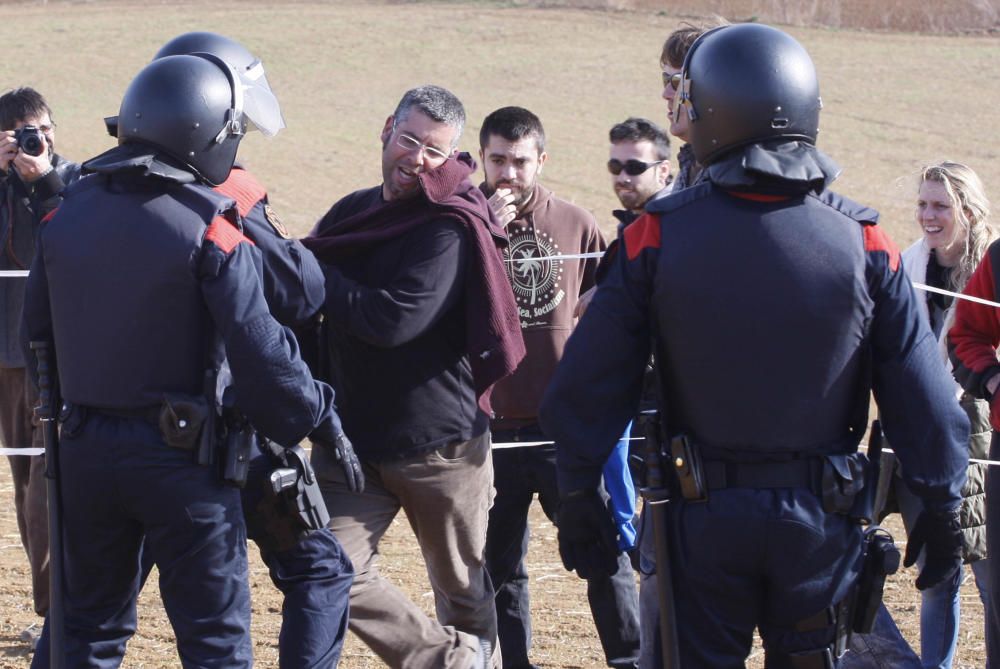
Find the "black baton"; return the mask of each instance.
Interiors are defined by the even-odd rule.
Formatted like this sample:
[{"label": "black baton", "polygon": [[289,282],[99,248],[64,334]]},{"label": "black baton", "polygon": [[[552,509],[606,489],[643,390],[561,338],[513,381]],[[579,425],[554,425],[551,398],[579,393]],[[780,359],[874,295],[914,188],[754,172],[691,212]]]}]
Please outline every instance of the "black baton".
[{"label": "black baton", "polygon": [[658,413],[649,417],[645,427],[646,486],[641,489],[643,499],[651,514],[652,519],[656,566],[656,579],[659,609],[659,626],[663,665],[663,669],[680,669],[674,601],[674,591],[669,546],[669,532],[670,514],[667,505],[670,501],[669,492],[665,485],[661,460],[660,419]]},{"label": "black baton", "polygon": [[34,410],[36,417],[40,420],[45,450],[45,470],[48,516],[49,556],[49,645],[51,669],[62,669],[64,665],[63,659],[64,639],[62,524],[61,498],[59,488],[59,450],[58,417],[60,402],[56,375],[52,358],[52,347],[49,341],[30,341],[30,347],[36,355],[38,376],[39,404]]}]

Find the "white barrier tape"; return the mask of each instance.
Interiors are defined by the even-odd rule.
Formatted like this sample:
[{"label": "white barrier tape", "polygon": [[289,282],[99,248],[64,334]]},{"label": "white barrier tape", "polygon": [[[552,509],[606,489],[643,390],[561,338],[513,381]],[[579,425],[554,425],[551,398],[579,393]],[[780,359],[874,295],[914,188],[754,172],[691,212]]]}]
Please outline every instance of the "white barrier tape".
[{"label": "white barrier tape", "polygon": [[[991,301],[981,298],[954,292],[938,288],[914,281],[912,283],[913,287],[927,292],[931,292],[977,303],[998,308],[1000,308],[1000,302]],[[555,255],[550,256],[514,258],[506,259],[506,262],[540,261],[555,260],[586,259],[602,257],[606,253],[602,251],[577,254]],[[7,274],[14,275],[17,273],[6,273],[0,272],[0,276]]]},{"label": "white barrier tape", "polygon": [[513,258],[507,258],[505,262],[522,262],[531,261],[560,260],[582,259],[601,258],[606,254],[602,251],[598,252],[592,252],[577,254],[564,254],[549,256],[536,257],[532,256],[528,256]]},{"label": "white barrier tape", "polygon": [[516,448],[533,447],[548,445],[552,445],[555,443],[551,441],[536,441],[532,442],[514,442],[492,443],[492,449],[496,450]]},{"label": "white barrier tape", "polygon": [[[505,449],[514,448],[533,447],[547,445],[554,445],[555,441],[536,441],[532,442],[504,442],[491,444],[493,449]],[[990,466],[995,466],[1000,465],[1000,461],[994,461],[986,459],[970,458],[969,463],[984,464]],[[627,441],[635,441],[644,440],[644,437],[630,437]],[[858,450],[867,451],[869,448],[865,445],[859,445]],[[882,448],[883,453],[895,453],[892,449]]]},{"label": "white barrier tape", "polygon": [[45,451],[44,448],[0,448],[0,455],[15,456],[32,456],[43,455]]},{"label": "white barrier tape", "polygon": [[[972,296],[937,288],[918,282],[912,282],[913,286],[918,289],[990,306],[1000,308],[1000,303]],[[509,258],[505,261],[511,263],[515,262],[584,259],[599,258],[603,257],[604,251],[596,252],[535,257]],[[0,270],[0,278],[27,277],[29,273],[27,270]]]},{"label": "white barrier tape", "polygon": [[916,282],[912,282],[913,286],[918,289],[944,295],[977,303],[1000,308],[1000,303],[969,295],[953,292]]},{"label": "white barrier tape", "polygon": [[[508,442],[492,443],[492,449],[499,449],[520,448],[527,447],[534,447],[548,445],[554,445],[555,441],[536,441],[530,442],[526,441],[524,442]],[[644,437],[629,437],[627,441],[637,441],[644,440]]]},{"label": "white barrier tape", "polygon": [[[969,463],[982,464],[992,466],[1000,465],[1000,461],[994,461],[986,459],[973,458],[969,458]],[[895,454],[892,449],[883,448],[881,452]],[[862,450],[867,452],[868,448],[866,445],[859,445],[858,450]]]},{"label": "white barrier tape", "polygon": [[[44,448],[0,448],[0,456],[33,456],[44,455]],[[492,448],[497,450],[515,448],[534,447],[546,445],[554,445],[554,441],[536,441],[532,442],[511,442],[493,443]],[[993,466],[1000,465],[1000,461],[995,461],[984,459],[970,458],[968,462]],[[643,437],[630,437],[627,441],[636,441],[643,440]],[[860,445],[859,450],[867,451],[868,447],[864,445]],[[882,453],[895,453],[890,449],[883,449]],[[305,447],[306,452],[311,452],[311,447]],[[637,459],[642,459],[637,456],[631,456]]]}]

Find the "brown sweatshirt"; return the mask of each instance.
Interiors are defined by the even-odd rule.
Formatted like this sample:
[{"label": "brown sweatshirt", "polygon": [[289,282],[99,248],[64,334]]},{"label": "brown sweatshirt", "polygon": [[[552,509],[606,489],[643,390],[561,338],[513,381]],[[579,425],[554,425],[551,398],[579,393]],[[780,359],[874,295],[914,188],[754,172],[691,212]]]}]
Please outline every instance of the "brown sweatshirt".
[{"label": "brown sweatshirt", "polygon": [[495,384],[492,397],[494,416],[491,426],[494,430],[511,429],[535,423],[542,396],[561,356],[566,342],[575,324],[573,312],[580,296],[594,285],[594,273],[600,259],[537,260],[556,255],[570,255],[602,251],[607,247],[593,216],[582,208],[556,197],[546,188],[536,185],[532,198],[517,218],[506,226],[510,244],[505,253],[509,276],[519,311],[526,355],[514,373]]}]

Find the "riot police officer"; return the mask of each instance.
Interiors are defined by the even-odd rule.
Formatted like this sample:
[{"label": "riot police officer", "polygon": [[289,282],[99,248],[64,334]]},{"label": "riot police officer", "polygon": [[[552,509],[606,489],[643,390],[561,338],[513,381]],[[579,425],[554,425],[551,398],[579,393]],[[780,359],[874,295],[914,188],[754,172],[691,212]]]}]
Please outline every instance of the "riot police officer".
[{"label": "riot police officer", "polygon": [[556,439],[560,489],[559,542],[564,564],[582,575],[613,566],[614,529],[596,493],[602,463],[638,404],[643,372],[651,350],[658,361],[661,417],[672,499],[660,530],[668,533],[678,647],[674,649],[683,667],[742,667],[757,627],[763,639],[769,668],[823,669],[836,666],[859,568],[863,535],[855,510],[867,463],[856,449],[866,428],[869,392],[874,389],[887,434],[903,465],[904,478],[925,503],[917,538],[906,549],[909,563],[923,547],[927,556],[916,585],[926,587],[954,572],[962,561],[956,510],[965,473],[968,424],[952,393],[931,333],[918,315],[916,298],[900,266],[898,251],[876,224],[877,213],[826,190],[840,170],[815,147],[821,105],[815,68],[807,52],[790,35],[760,24],[740,24],[709,31],[694,44],[686,59],[678,114],[687,114],[695,157],[705,170],[699,184],[653,203],[643,217],[624,229],[613,265],[570,341],[542,406],[542,426]]},{"label": "riot police officer", "polygon": [[222,481],[216,468],[199,465],[216,451],[217,377],[225,361],[232,374],[231,398],[257,430],[279,444],[296,444],[307,435],[335,449],[347,467],[357,463],[334,410],[332,389],[310,377],[294,338],[270,316],[262,288],[260,252],[242,232],[235,201],[209,189],[229,177],[240,141],[249,128],[275,129],[277,105],[267,86],[254,86],[217,55],[168,56],[148,64],[128,86],[119,112],[119,146],[84,164],[92,174],[67,191],[63,204],[44,228],[26,289],[32,300],[23,317],[29,339],[54,341],[65,408],[62,417],[61,471],[73,473],[60,479],[65,556],[65,640],[60,652],[69,666],[117,666],[135,626],[139,545],[143,539],[160,572],[160,592],[175,631],[183,666],[251,666],[245,531],[238,490]]},{"label": "riot police officer", "polygon": [[[289,454],[286,450],[265,447],[249,463],[248,478],[241,494],[248,535],[257,545],[274,583],[284,595],[279,646],[279,665],[304,669],[334,667],[338,661],[347,629],[349,593],[353,577],[352,565],[324,519],[314,527],[306,527],[299,509],[304,504],[324,507],[308,459]],[[308,331],[325,298],[324,276],[317,260],[298,240],[293,239],[269,203],[265,189],[249,171],[237,164],[216,191],[236,200],[246,236],[254,242],[262,255],[264,295],[272,315],[283,325]],[[241,44],[228,37],[210,32],[189,32],[171,39],[153,58],[206,52],[227,61],[252,87],[269,87],[262,62]],[[273,495],[270,476],[277,470],[298,470],[299,480],[287,483],[303,490],[289,490],[287,495]],[[272,134],[284,126],[280,113],[270,115],[277,123],[264,134]],[[303,494],[309,485],[317,495]],[[299,492],[299,501],[289,499]]]}]

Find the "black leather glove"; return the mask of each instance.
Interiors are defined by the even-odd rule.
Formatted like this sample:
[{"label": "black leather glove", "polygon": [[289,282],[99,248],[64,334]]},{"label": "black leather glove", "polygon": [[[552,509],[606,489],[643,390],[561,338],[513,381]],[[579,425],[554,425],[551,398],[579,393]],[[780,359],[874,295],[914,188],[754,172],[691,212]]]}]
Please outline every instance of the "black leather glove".
[{"label": "black leather glove", "polygon": [[580,578],[588,579],[595,576],[614,574],[617,569],[617,531],[610,511],[596,490],[577,490],[561,498],[557,514],[558,539],[560,555],[565,568],[569,571],[576,570]]},{"label": "black leather glove", "polygon": [[909,567],[915,563],[922,549],[925,550],[924,564],[916,581],[916,587],[920,590],[924,590],[943,582],[954,575],[961,568],[963,557],[963,537],[961,529],[959,510],[934,514],[925,510],[918,517],[912,531],[909,533],[904,561],[904,566]]},{"label": "black leather glove", "polygon": [[354,451],[352,444],[345,434],[341,433],[335,437],[334,443],[329,445],[336,458],[344,470],[347,484],[350,491],[357,493],[363,492],[365,484],[364,476],[361,464]]}]

